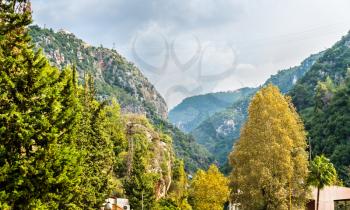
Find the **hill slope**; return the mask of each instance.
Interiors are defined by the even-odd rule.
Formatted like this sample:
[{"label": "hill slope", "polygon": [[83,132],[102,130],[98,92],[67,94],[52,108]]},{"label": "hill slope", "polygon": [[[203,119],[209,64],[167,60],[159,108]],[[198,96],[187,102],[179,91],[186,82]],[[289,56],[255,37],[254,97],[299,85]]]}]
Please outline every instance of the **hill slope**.
[{"label": "hill slope", "polygon": [[41,48],[52,64],[62,69],[68,65],[76,65],[81,81],[86,73],[90,73],[95,79],[97,91],[102,100],[111,96],[115,96],[120,104],[124,112],[129,112],[152,115],[156,114],[164,119],[167,117],[167,106],[164,100],[147,78],[143,76],[139,69],[129,62],[114,50],[107,49],[107,48],[91,46],[84,42],[73,34],[63,30],[56,32],[50,29],[44,29],[32,25],[30,33],[37,48]]},{"label": "hill slope", "polygon": [[350,165],[350,145],[349,143],[350,137],[350,73],[349,69],[350,63],[350,32],[331,48],[327,50],[324,54],[312,67],[309,72],[307,72],[303,78],[299,80],[292,90],[290,91],[293,101],[302,117],[306,128],[309,134],[309,139],[311,143],[312,155],[325,154],[332,162],[335,166],[340,177],[348,187],[350,184],[350,175],[349,171]]},{"label": "hill slope", "polygon": [[[248,106],[252,95],[260,88],[256,88],[247,95],[234,103],[229,107],[222,111],[216,113],[204,121],[196,128],[191,133],[197,142],[205,146],[214,156],[216,161],[222,166],[226,164],[227,156],[232,149],[233,144],[236,139],[239,138],[240,130],[246,119]],[[297,80],[303,76],[323,53],[312,55],[306,59],[298,66],[288,69],[279,71],[276,75],[271,76],[264,84],[263,86],[271,83],[279,87],[282,92],[285,93],[291,89]]]},{"label": "hill slope", "polygon": [[233,103],[245,97],[255,91],[254,88],[244,88],[234,91],[221,92],[204,94],[186,98],[169,112],[169,120],[184,132],[190,132],[206,119],[211,116],[215,113],[223,110],[228,107]]},{"label": "hill slope", "polygon": [[43,52],[49,59],[52,65],[62,68],[68,65],[76,65],[79,75],[79,81],[83,82],[85,73],[91,74],[95,79],[95,84],[98,97],[102,100],[112,97],[116,97],[121,106],[122,112],[127,113],[145,114],[156,127],[163,132],[170,135],[173,139],[173,145],[177,156],[185,160],[186,169],[193,172],[198,168],[206,168],[211,161],[210,154],[202,146],[197,144],[190,135],[186,135],[167,121],[167,106],[163,97],[159,94],[155,88],[134,64],[128,61],[116,51],[107,48],[90,46],[73,34],[63,30],[55,32],[51,29],[43,29],[37,26],[30,26],[30,32],[33,42],[37,48],[42,48]]}]

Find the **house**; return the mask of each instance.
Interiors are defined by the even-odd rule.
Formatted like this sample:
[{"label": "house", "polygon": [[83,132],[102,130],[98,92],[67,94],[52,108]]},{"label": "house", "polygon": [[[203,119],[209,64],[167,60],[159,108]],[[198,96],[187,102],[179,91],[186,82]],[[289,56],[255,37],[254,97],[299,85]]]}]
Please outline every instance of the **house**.
[{"label": "house", "polygon": [[[319,206],[319,210],[350,210],[350,188],[345,187],[333,186],[328,186],[330,187],[326,187],[320,191]],[[308,204],[307,205],[307,210],[315,210],[316,208],[317,193],[317,189],[313,189],[311,194],[312,198]]]},{"label": "house", "polygon": [[[337,186],[328,186],[330,187],[326,187],[320,191],[320,193],[319,210],[350,210],[350,188]],[[317,193],[317,189],[313,188],[311,194],[311,198],[309,202],[308,202],[306,206],[306,210],[315,210],[316,208]],[[230,203],[228,207],[228,210],[240,210],[240,204]]]},{"label": "house", "polygon": [[106,199],[104,204],[103,205],[100,209],[101,210],[130,210],[130,207],[128,199],[120,198],[110,198]]}]

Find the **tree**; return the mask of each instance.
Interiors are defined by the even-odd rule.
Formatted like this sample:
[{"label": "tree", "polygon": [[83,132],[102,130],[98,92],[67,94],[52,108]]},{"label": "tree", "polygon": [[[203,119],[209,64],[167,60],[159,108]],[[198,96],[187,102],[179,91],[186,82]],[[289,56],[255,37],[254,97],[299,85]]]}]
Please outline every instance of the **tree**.
[{"label": "tree", "polygon": [[313,112],[310,116],[304,117],[308,128],[309,134],[311,140],[312,150],[314,156],[323,154],[328,157],[335,167],[338,175],[345,185],[350,186],[350,180],[349,170],[350,162],[350,156],[348,155],[350,151],[350,146],[348,142],[350,130],[350,78],[348,75],[336,88],[332,96],[326,106],[324,106],[317,112]]},{"label": "tree", "polygon": [[323,155],[319,156],[316,156],[312,162],[311,160],[310,167],[310,172],[308,180],[308,183],[312,186],[316,187],[317,189],[317,205],[316,210],[320,209],[319,208],[319,200],[320,190],[327,186],[334,184],[337,180],[337,174],[335,169],[332,163]]},{"label": "tree", "polygon": [[176,204],[176,206],[182,210],[190,210],[191,206],[189,205],[187,200],[188,196],[188,182],[187,175],[184,168],[184,164],[182,160],[175,160],[173,167],[172,183],[170,188],[169,191],[168,197]]},{"label": "tree", "polygon": [[190,202],[194,210],[222,210],[225,203],[228,199],[229,194],[228,179],[224,175],[220,173],[218,169],[215,165],[211,165],[207,171],[199,170],[195,175],[191,183],[190,190]]},{"label": "tree", "polygon": [[[79,187],[79,195],[75,196],[74,200],[78,206],[84,209],[94,209],[99,208],[106,198],[111,195],[114,186],[112,185],[113,173],[113,167],[115,159],[115,154],[113,150],[112,132],[119,132],[110,130],[112,127],[110,119],[113,119],[113,115],[118,114],[117,112],[112,112],[114,106],[118,106],[115,104],[108,105],[107,101],[103,102],[97,102],[95,98],[94,79],[89,75],[85,75],[84,87],[77,90],[80,101],[80,107],[79,111],[82,119],[75,125],[78,129],[79,135],[77,138],[77,146],[83,156],[83,170],[81,178],[81,183]],[[118,124],[118,120],[114,123]]]},{"label": "tree", "polygon": [[242,129],[240,138],[234,146],[234,149],[230,156],[230,162],[233,168],[231,179],[233,190],[232,196],[234,201],[241,204],[244,209],[290,209],[304,206],[307,189],[306,180],[308,173],[308,165],[306,149],[306,141],[305,132],[301,121],[289,99],[283,96],[275,86],[269,85],[257,92],[250,103],[248,119]]},{"label": "tree", "polygon": [[80,175],[82,171],[80,153],[77,149],[75,139],[77,130],[74,126],[80,117],[75,113],[77,101],[74,96],[75,80],[72,72],[69,68],[59,72],[57,68],[51,67],[46,58],[42,56],[40,51],[34,52],[27,30],[27,26],[31,21],[31,12],[30,3],[25,0],[5,0],[0,3],[0,143],[0,209],[48,209],[77,208],[72,199],[77,193],[77,187],[80,183]]}]

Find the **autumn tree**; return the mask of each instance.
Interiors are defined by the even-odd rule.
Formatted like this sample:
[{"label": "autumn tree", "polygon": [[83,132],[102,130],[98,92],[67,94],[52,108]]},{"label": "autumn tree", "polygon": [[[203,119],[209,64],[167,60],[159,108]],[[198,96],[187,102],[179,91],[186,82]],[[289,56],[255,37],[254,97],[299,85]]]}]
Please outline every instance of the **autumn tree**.
[{"label": "autumn tree", "polygon": [[319,202],[320,190],[327,186],[334,184],[337,180],[337,175],[336,170],[330,160],[328,159],[323,155],[319,156],[316,156],[312,162],[311,160],[310,167],[310,174],[308,179],[308,183],[312,186],[316,187],[317,189],[317,193],[316,210],[320,209],[319,208]]},{"label": "autumn tree", "polygon": [[234,149],[230,156],[230,161],[233,168],[231,176],[233,190],[232,197],[233,201],[241,204],[244,209],[292,209],[304,206],[306,190],[306,180],[308,173],[308,166],[306,148],[306,139],[303,125],[290,100],[282,95],[276,86],[269,85],[261,89],[253,98],[249,107],[249,113],[247,121],[242,129],[240,138],[234,146]]},{"label": "autumn tree", "polygon": [[190,203],[194,210],[222,210],[224,206],[225,202],[227,202],[229,194],[228,180],[218,169],[215,165],[211,165],[208,170],[209,171],[198,170],[193,179],[191,183],[190,190]]}]

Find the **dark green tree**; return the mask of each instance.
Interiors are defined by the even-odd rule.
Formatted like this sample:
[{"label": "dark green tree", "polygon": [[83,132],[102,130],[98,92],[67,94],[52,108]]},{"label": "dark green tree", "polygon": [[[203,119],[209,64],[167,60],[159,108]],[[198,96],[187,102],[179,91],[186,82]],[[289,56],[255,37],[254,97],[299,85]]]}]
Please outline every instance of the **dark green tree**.
[{"label": "dark green tree", "polygon": [[41,53],[34,51],[27,30],[27,26],[31,21],[31,12],[30,3],[25,0],[5,0],[0,2],[0,209],[45,209],[49,208],[56,209],[77,208],[72,199],[76,195],[82,170],[80,166],[81,160],[80,152],[76,148],[75,142],[76,130],[74,125],[79,118],[75,111],[77,102],[74,96],[74,77],[71,70],[67,69],[60,73],[56,68],[51,67]]},{"label": "dark green tree", "polygon": [[151,173],[147,173],[146,170],[141,152],[136,150],[133,159],[132,174],[125,179],[124,186],[125,192],[134,210],[151,209],[155,203],[156,198],[155,197],[155,187],[156,175]]},{"label": "dark green tree", "polygon": [[107,128],[111,125],[107,115],[108,102],[103,102],[101,103],[95,100],[94,80],[90,75],[86,75],[84,87],[78,91],[81,104],[81,121],[76,125],[79,130],[79,135],[77,138],[77,144],[80,151],[82,151],[83,157],[83,163],[82,182],[79,188],[79,195],[75,197],[75,200],[78,204],[78,206],[84,209],[94,209],[99,208],[106,198],[111,195],[114,186],[110,184],[113,174],[113,167],[115,159],[113,148],[113,144],[111,140],[111,136]]},{"label": "dark green tree", "polygon": [[311,141],[313,155],[323,154],[331,160],[337,170],[339,176],[346,185],[350,185],[350,178],[349,174],[350,158],[349,154],[350,150],[350,144],[348,143],[350,130],[350,77],[348,76],[336,89],[330,98],[326,97],[328,101],[325,106],[315,108],[316,112],[312,113],[311,117],[306,119],[306,125],[308,128]]}]

